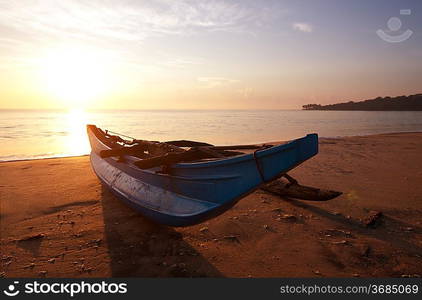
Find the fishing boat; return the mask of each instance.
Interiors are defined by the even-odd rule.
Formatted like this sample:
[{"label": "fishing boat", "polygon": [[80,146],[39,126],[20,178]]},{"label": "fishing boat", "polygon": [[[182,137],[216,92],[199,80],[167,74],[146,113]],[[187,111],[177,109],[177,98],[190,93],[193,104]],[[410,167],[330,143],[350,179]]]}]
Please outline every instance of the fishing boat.
[{"label": "fishing boat", "polygon": [[[100,129],[94,125],[86,125],[91,148],[90,158],[92,167],[99,179],[118,197],[138,210],[145,216],[156,222],[171,226],[187,226],[199,223],[223,213],[234,205],[239,200],[255,190],[262,184],[273,181],[318,153],[318,135],[313,134],[278,145],[261,145],[215,146],[206,143],[189,141],[181,141],[159,142],[140,140]],[[234,151],[249,149],[249,153]]]}]

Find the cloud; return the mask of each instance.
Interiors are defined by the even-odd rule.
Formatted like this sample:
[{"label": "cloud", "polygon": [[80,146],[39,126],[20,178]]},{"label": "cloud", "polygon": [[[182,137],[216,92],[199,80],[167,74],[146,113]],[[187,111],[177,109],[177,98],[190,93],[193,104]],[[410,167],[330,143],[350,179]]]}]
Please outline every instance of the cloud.
[{"label": "cloud", "polygon": [[285,12],[282,8],[247,0],[158,0],[143,1],[123,0],[92,0],[88,1],[76,0],[32,0],[18,1],[0,0],[0,56],[11,53],[16,57],[31,58],[56,45],[87,45],[95,47],[102,51],[116,52],[116,60],[128,65],[139,66],[145,68],[145,63],[158,62],[156,67],[167,67],[182,68],[196,63],[189,57],[161,57],[156,50],[145,47],[147,39],[154,38],[154,42],[161,38],[195,36],[219,32],[230,34],[253,34],[269,25]]},{"label": "cloud", "polygon": [[239,82],[241,80],[228,78],[222,77],[200,77],[196,80],[201,83],[202,83],[205,88],[213,88],[221,86],[225,86],[230,84]]},{"label": "cloud", "polygon": [[313,26],[311,24],[307,23],[293,23],[292,26],[293,29],[299,31],[307,33],[309,33],[313,32]]},{"label": "cloud", "polygon": [[254,25],[263,23],[268,16],[268,9],[252,3],[243,1],[201,0],[189,1],[158,0],[150,1],[101,1],[97,0],[85,1],[68,0],[58,1],[47,0],[39,1],[14,1],[0,0],[0,19],[1,33],[7,28],[13,31],[29,35],[44,35],[62,38],[73,38],[82,39],[103,38],[127,41],[141,41],[150,36],[165,35],[188,35],[204,31],[215,31],[240,32],[247,31]]}]

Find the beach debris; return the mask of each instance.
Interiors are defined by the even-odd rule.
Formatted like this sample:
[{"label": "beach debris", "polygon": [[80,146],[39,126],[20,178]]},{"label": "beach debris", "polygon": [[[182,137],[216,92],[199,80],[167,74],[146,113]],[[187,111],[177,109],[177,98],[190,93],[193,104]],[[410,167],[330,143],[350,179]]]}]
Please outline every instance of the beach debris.
[{"label": "beach debris", "polygon": [[284,214],[279,217],[280,221],[281,220],[292,222],[297,222],[298,220],[298,218],[294,215],[288,214]]},{"label": "beach debris", "polygon": [[3,255],[1,258],[2,261],[11,261],[13,258],[13,256]]},{"label": "beach debris", "polygon": [[0,272],[0,278],[2,278],[6,277],[6,273],[4,272]]},{"label": "beach debris", "polygon": [[48,260],[48,262],[54,264],[55,262],[55,258],[52,258]]},{"label": "beach debris", "polygon": [[287,178],[287,180],[283,180],[279,179],[266,184],[261,186],[261,189],[272,194],[282,197],[295,198],[304,200],[315,201],[325,201],[333,199],[341,195],[343,193],[341,192],[329,190],[325,190],[317,188],[305,186],[298,184],[296,180],[286,174],[283,177]]},{"label": "beach debris", "polygon": [[383,213],[380,211],[371,211],[368,217],[366,217],[363,221],[363,225],[364,223],[365,227],[376,228],[380,225],[382,221]]},{"label": "beach debris", "polygon": [[356,273],[353,273],[352,276],[355,277],[360,277],[360,274]]},{"label": "beach debris", "polygon": [[200,228],[199,231],[202,233],[209,231],[209,228],[205,226],[205,227]]},{"label": "beach debris", "polygon": [[237,236],[233,235],[225,235],[227,236],[223,236],[223,239],[234,242],[240,243],[240,242]]},{"label": "beach debris", "polygon": [[283,209],[279,207],[279,208],[272,209],[272,212],[281,213],[283,212]]},{"label": "beach debris", "polygon": [[318,270],[313,270],[313,273],[317,275],[322,275],[320,271]]},{"label": "beach debris", "polygon": [[32,235],[24,237],[18,240],[20,242],[26,241],[30,241],[44,238],[45,236],[44,234],[40,233],[38,234]]},{"label": "beach debris", "polygon": [[38,275],[42,277],[46,277],[47,273],[47,271],[40,271],[39,270]]},{"label": "beach debris", "polygon": [[402,273],[401,278],[421,278],[421,275],[417,274],[403,274]]},{"label": "beach debris", "polygon": [[265,224],[264,226],[263,224],[263,228],[266,230],[270,230],[270,227],[269,226]]},{"label": "beach debris", "polygon": [[413,232],[414,230],[414,228],[412,227],[406,227],[402,228],[403,230],[404,231],[409,232]]},{"label": "beach debris", "polygon": [[330,242],[334,245],[351,245],[350,242],[349,242],[346,240],[340,240],[342,241],[338,241]]},{"label": "beach debris", "polygon": [[33,269],[35,267],[35,263],[30,263],[30,264],[23,267],[25,269]]},{"label": "beach debris", "polygon": [[347,231],[339,229],[328,229],[324,231],[319,232],[327,237],[341,237],[354,238],[350,231]]},{"label": "beach debris", "polygon": [[79,272],[81,273],[85,271],[85,266],[82,262],[82,264],[79,264],[77,267]]},{"label": "beach debris", "polygon": [[188,273],[188,271],[185,263],[177,263],[179,264],[174,264],[169,267],[169,273],[174,276],[177,277],[187,277]]},{"label": "beach debris", "polygon": [[362,252],[362,256],[368,257],[372,251],[372,248],[368,245],[365,247],[364,248]]}]

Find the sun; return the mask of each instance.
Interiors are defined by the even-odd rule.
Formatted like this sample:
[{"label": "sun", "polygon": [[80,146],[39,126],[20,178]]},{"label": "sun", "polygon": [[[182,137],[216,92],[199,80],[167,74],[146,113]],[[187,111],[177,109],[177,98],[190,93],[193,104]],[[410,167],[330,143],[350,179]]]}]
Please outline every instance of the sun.
[{"label": "sun", "polygon": [[52,96],[63,103],[67,108],[78,108],[88,106],[91,102],[96,101],[106,94],[110,85],[109,79],[110,65],[103,55],[91,49],[87,49],[71,47],[62,47],[51,51],[40,60],[41,76],[44,83],[45,87]]}]

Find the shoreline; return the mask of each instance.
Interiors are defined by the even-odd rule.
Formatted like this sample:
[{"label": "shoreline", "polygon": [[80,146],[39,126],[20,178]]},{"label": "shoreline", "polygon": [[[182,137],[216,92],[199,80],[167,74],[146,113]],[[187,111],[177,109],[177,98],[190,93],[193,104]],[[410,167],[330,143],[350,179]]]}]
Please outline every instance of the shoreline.
[{"label": "shoreline", "polygon": [[[335,139],[349,138],[358,137],[365,137],[380,136],[384,135],[403,134],[410,134],[414,133],[415,134],[422,133],[422,131],[401,131],[397,132],[388,132],[386,133],[368,134],[345,136],[325,137],[319,136],[319,140],[330,139],[328,140]],[[89,153],[87,154],[76,155],[70,156],[53,156],[49,157],[33,158],[27,158],[8,160],[2,160],[0,157],[0,164],[3,163],[12,162],[31,161],[40,160],[55,159],[66,158],[83,157],[91,155]],[[290,141],[288,140],[286,141],[281,141],[259,142],[255,144],[274,143],[285,142]]]},{"label": "shoreline", "polygon": [[[301,184],[327,189],[342,191],[344,195],[326,202],[312,202],[281,198],[258,190],[239,201],[232,209],[213,219],[198,225],[180,228],[172,228],[153,223],[114,197],[109,190],[101,185],[91,168],[88,156],[26,160],[0,163],[0,225],[1,233],[0,248],[2,255],[0,262],[0,276],[6,277],[277,277],[413,277],[422,275],[422,187],[419,182],[422,177],[422,132],[414,133],[386,133],[374,135],[334,138],[321,138],[319,154],[290,172]],[[376,226],[365,226],[365,220],[377,212],[383,214]]]}]

